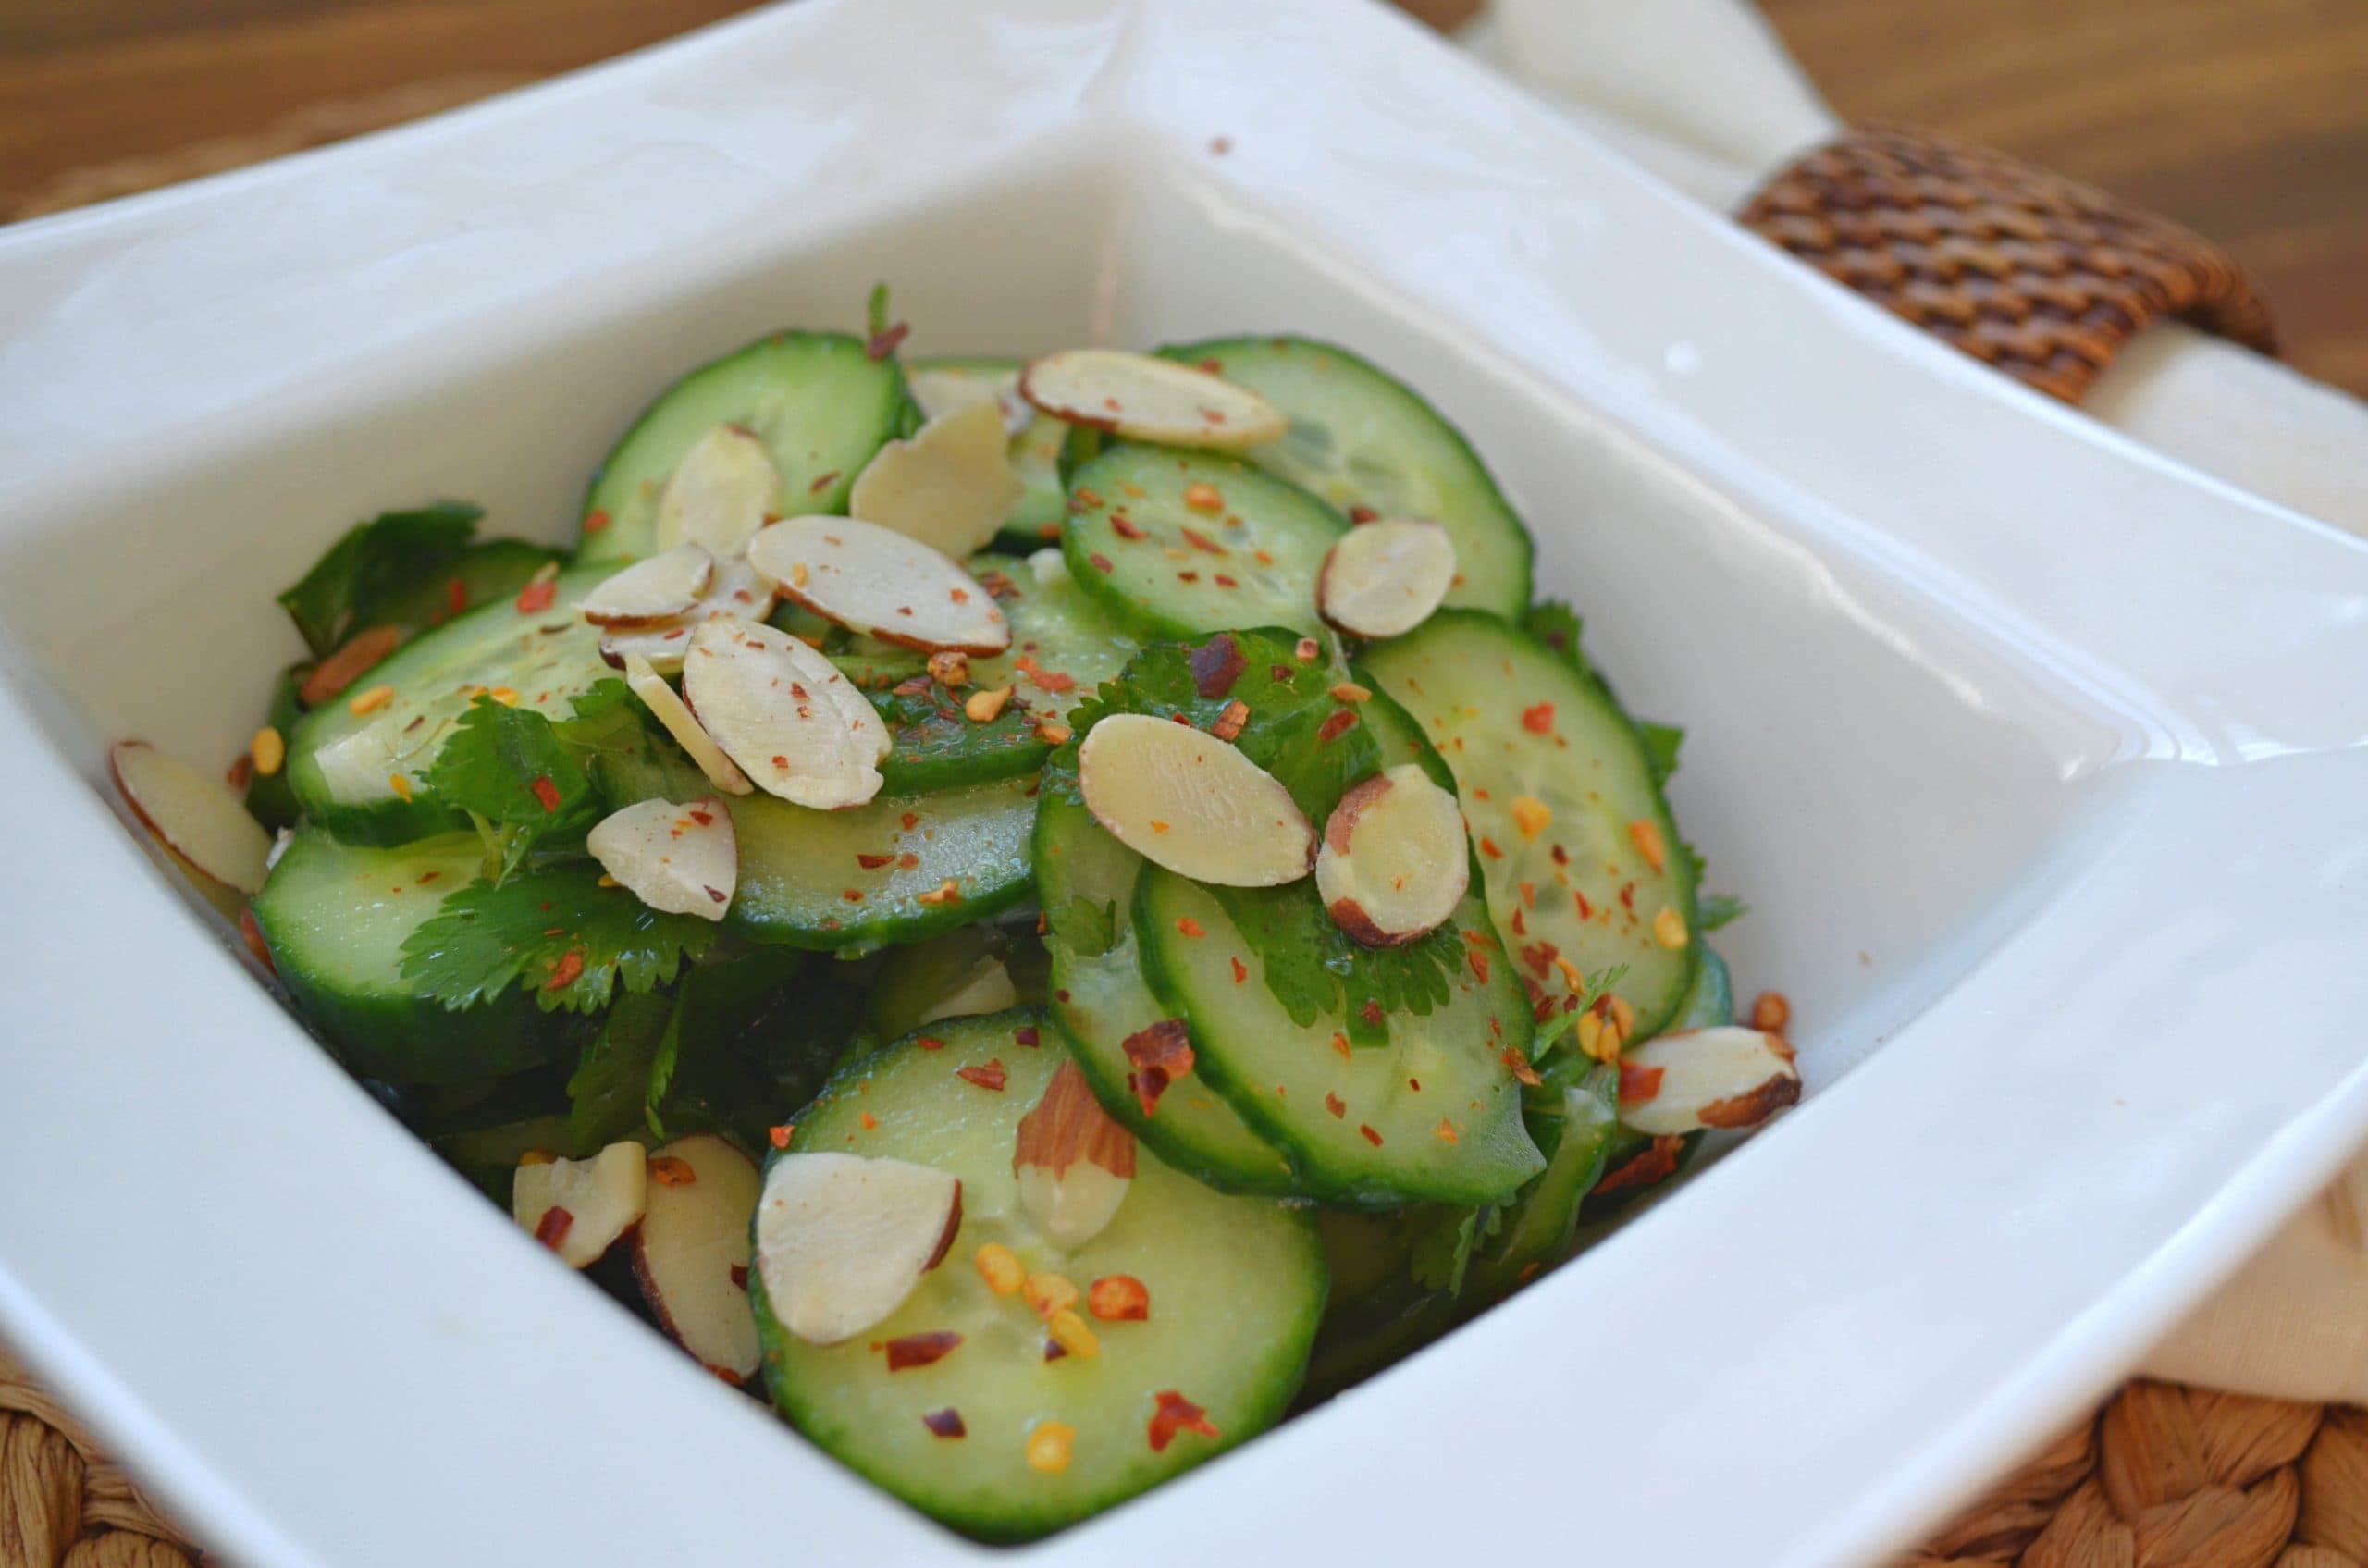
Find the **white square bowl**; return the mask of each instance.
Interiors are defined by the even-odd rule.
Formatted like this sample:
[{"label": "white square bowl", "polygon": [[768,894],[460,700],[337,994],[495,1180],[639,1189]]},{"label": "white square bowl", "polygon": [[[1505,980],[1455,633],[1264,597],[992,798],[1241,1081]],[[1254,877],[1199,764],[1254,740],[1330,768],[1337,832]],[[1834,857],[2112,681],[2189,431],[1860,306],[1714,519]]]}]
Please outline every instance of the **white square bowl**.
[{"label": "white square bowl", "polygon": [[1894,1544],[2105,1384],[2368,1131],[2358,1023],[2368,1004],[2368,550],[2179,468],[1934,346],[1676,197],[1396,17],[1350,0],[1017,0],[992,9],[919,0],[807,0],[419,127],[0,235],[0,786],[12,898],[0,923],[14,1043],[0,1055],[0,1325],[176,1507],[243,1565],[721,1562],[778,1546],[835,1563],[987,1559],[775,1427],[528,1245],[313,1047],[108,814],[98,759],[117,735],[227,757],[293,645],[266,599],[352,516],[441,495],[486,502],[494,530],[563,538],[584,475],[638,404],[682,369],[777,324],[848,322],[873,278],[891,279],[928,352],[1282,327],[1336,337],[1397,368],[1469,430],[1539,535],[1542,590],[1572,598],[1632,706],[1692,729],[1676,802],[1689,834],[1755,913],[1720,937],[1746,982],[1795,998],[1810,1103],[1577,1263],[1374,1382],[1152,1496],[1017,1555],[1041,1562],[1437,1562],[1474,1546],[1701,1568],[1857,1562]]}]

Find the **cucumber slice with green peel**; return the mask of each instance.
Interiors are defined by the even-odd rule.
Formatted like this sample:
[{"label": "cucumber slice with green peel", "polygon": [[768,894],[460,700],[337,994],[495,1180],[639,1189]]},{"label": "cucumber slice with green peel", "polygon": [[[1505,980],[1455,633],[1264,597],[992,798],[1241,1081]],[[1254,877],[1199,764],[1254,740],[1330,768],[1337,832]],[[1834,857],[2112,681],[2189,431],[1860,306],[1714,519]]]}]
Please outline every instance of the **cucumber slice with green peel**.
[{"label": "cucumber slice with green peel", "polygon": [[1131,913],[1136,885],[1146,863],[1096,823],[1077,792],[1077,745],[1063,747],[1047,765],[1039,796],[1033,851],[1039,895],[1045,921],[1050,1013],[1103,1106],[1170,1164],[1224,1191],[1280,1195],[1299,1191],[1291,1162],[1245,1123],[1239,1113],[1197,1073],[1172,1083],[1147,1115],[1129,1085],[1124,1041],[1173,1015],[1151,990],[1143,976]]},{"label": "cucumber slice with green peel", "polygon": [[614,673],[600,661],[598,630],[584,623],[574,608],[611,569],[597,567],[566,573],[555,581],[549,603],[523,611],[514,597],[471,611],[400,648],[338,697],[307,713],[288,736],[288,782],[304,815],[347,841],[396,845],[461,828],[466,821],[419,784],[475,694],[514,692],[518,705],[557,719],[568,716],[574,698]]},{"label": "cucumber slice with green peel", "polygon": [[[1036,781],[1020,777],[917,795],[881,796],[862,806],[842,810],[814,810],[761,793],[726,797],[737,841],[739,881],[726,922],[751,940],[822,950],[910,943],[994,914],[1024,899],[1033,885],[1030,857]],[[714,791],[689,760],[671,750],[616,754],[596,763],[598,784],[613,803],[661,796],[681,803]]]},{"label": "cucumber slice with green peel", "polygon": [[[1268,986],[1265,970],[1276,956],[1246,937],[1227,909],[1266,900],[1321,900],[1310,880],[1275,889],[1208,889],[1157,867],[1147,867],[1135,893],[1135,926],[1151,987],[1168,1009],[1187,1019],[1202,1071],[1252,1128],[1298,1161],[1303,1191],[1332,1201],[1362,1204],[1427,1199],[1467,1204],[1505,1200],[1546,1164],[1523,1125],[1521,1091],[1507,1056],[1525,1050],[1533,1030],[1530,1007],[1474,883],[1449,920],[1458,952],[1446,974],[1447,999],[1422,1014],[1400,1008],[1386,1016],[1387,1044],[1353,1046],[1362,1031],[1343,1015],[1298,1022]],[[1379,694],[1361,706],[1362,721],[1378,743],[1382,768],[1412,761],[1437,776],[1445,773],[1408,716]]]},{"label": "cucumber slice with green peel", "polygon": [[973,574],[994,586],[1000,605],[1011,624],[1013,642],[1008,652],[969,661],[973,686],[1014,685],[1017,699],[1035,713],[1065,717],[1104,682],[1117,675],[1141,647],[1141,640],[1121,627],[1073,577],[1060,550],[1044,547],[1024,557],[980,555],[968,563]]},{"label": "cucumber slice with green peel", "polygon": [[952,691],[928,679],[924,671],[918,679],[907,676],[882,689],[858,675],[852,676],[888,726],[891,752],[877,764],[886,794],[918,794],[1032,774],[1051,749],[1031,714],[1017,702],[1008,702],[995,717],[982,724],[968,718],[963,705],[969,692]]},{"label": "cucumber slice with green peel", "polygon": [[561,1016],[542,1014],[525,993],[509,993],[489,1005],[450,1012],[401,973],[403,942],[438,911],[447,895],[478,878],[485,850],[474,832],[444,835],[389,849],[342,843],[316,824],[298,828],[252,907],[278,971],[304,1018],[353,1072],[396,1083],[452,1083],[513,1072],[543,1063],[558,1049],[565,1028]]},{"label": "cucumber slice with green peel", "polygon": [[688,373],[659,396],[604,460],[586,493],[578,560],[586,563],[645,558],[654,552],[659,500],[677,463],[708,432],[725,425],[741,426],[762,442],[779,477],[778,510],[782,515],[844,512],[855,479],[885,441],[908,434],[919,421],[895,359],[869,357],[864,339],[841,333],[783,330]]},{"label": "cucumber slice with green peel", "polygon": [[[842,1343],[820,1347],[792,1337],[769,1309],[762,1258],[748,1276],[771,1399],[808,1438],[875,1483],[955,1528],[987,1540],[1034,1539],[1141,1491],[1262,1431],[1283,1414],[1296,1389],[1326,1291],[1323,1250],[1306,1211],[1276,1201],[1216,1193],[1141,1150],[1126,1197],[1107,1227],[1074,1252],[1055,1250],[1029,1222],[1012,1169],[1017,1129],[1066,1056],[1042,1035],[1042,1014],[1021,1011],[931,1027],[932,1050],[908,1037],[845,1068],[799,1119],[792,1146],[768,1170],[809,1151],[832,1151],[924,1164],[961,1179],[961,1224],[942,1261],[886,1320]],[[1094,1279],[1128,1275],[1148,1291],[1147,1318],[1105,1322],[1077,1307],[1099,1342],[1093,1354],[1046,1359],[1046,1330],[1021,1294],[995,1295],[971,1260],[987,1242],[1009,1247],[1030,1271],[1058,1271],[1084,1291]],[[909,1335],[956,1333],[960,1342],[931,1363],[889,1371],[884,1347]],[[1029,1437],[1050,1422],[1072,1428],[1066,1466],[1049,1471],[1030,1465]],[[1165,1392],[1202,1407],[1215,1437],[1189,1428],[1155,1436],[1153,1424]],[[956,1075],[999,1062],[1004,1087],[993,1092]]]},{"label": "cucumber slice with green peel", "polygon": [[1205,368],[1263,395],[1291,420],[1288,435],[1247,452],[1250,461],[1345,511],[1359,506],[1381,516],[1425,518],[1444,525],[1456,545],[1459,574],[1445,601],[1516,619],[1531,599],[1533,540],[1467,440],[1413,389],[1352,352],[1299,336],[1261,336],[1209,340],[1162,348],[1162,356]]},{"label": "cucumber slice with green peel", "polygon": [[[1066,488],[1058,467],[1061,451],[1068,427],[1064,422],[1038,412],[1008,442],[1007,454],[1013,471],[1024,486],[1022,496],[1002,525],[997,547],[1023,555],[1058,541],[1060,525],[1066,511]],[[906,369],[916,400],[927,415],[939,412],[937,401],[944,396],[931,383],[944,384],[958,399],[968,388],[973,396],[991,396],[1016,384],[1022,360],[991,357],[937,357],[910,362]]]},{"label": "cucumber slice with green peel", "polygon": [[1320,630],[1315,586],[1327,551],[1350,525],[1319,498],[1239,459],[1132,443],[1118,443],[1074,469],[1062,547],[1071,575],[1116,621],[1146,636],[1189,636],[1242,627],[1276,625],[1308,634]]},{"label": "cucumber slice with green peel", "polygon": [[1590,977],[1624,965],[1615,990],[1635,1011],[1634,1039],[1666,1028],[1692,987],[1699,959],[1694,861],[1679,836],[1635,725],[1596,676],[1520,630],[1480,611],[1446,610],[1405,636],[1368,650],[1363,663],[1372,677],[1413,715],[1455,777],[1480,854],[1490,907],[1530,981],[1559,997],[1569,984],[1557,957]]}]

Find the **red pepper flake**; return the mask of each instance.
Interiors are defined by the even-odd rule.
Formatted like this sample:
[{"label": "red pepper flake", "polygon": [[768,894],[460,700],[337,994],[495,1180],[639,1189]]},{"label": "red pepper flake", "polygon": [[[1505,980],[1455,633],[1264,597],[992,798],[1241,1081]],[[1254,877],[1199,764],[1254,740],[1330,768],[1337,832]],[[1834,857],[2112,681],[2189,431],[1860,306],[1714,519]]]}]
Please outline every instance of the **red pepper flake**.
[{"label": "red pepper flake", "polygon": [[1125,1038],[1121,1047],[1132,1068],[1127,1080],[1147,1117],[1154,1114],[1159,1100],[1173,1081],[1191,1072],[1195,1058],[1186,1024],[1179,1019],[1162,1019]]},{"label": "red pepper flake", "polygon": [[251,908],[240,910],[239,927],[244,945],[269,975],[277,976],[276,965]]},{"label": "red pepper flake", "polygon": [[1092,1280],[1086,1295],[1087,1309],[1097,1318],[1105,1321],[1146,1321],[1149,1314],[1149,1296],[1147,1289],[1139,1278],[1128,1275],[1112,1275]]},{"label": "red pepper flake", "polygon": [[924,1414],[921,1419],[925,1426],[935,1436],[942,1438],[961,1438],[967,1437],[967,1427],[957,1409],[949,1407]]},{"label": "red pepper flake", "polygon": [[1509,1046],[1501,1055],[1500,1060],[1515,1079],[1526,1087],[1538,1087],[1543,1080],[1521,1048]]},{"label": "red pepper flake", "polygon": [[695,1184],[697,1179],[694,1168],[685,1161],[677,1156],[660,1155],[650,1158],[647,1163],[647,1172],[649,1179],[663,1187],[676,1187]]},{"label": "red pepper flake", "polygon": [[552,780],[547,775],[538,775],[531,782],[530,788],[546,811],[555,811],[561,804],[561,795]]},{"label": "red pepper flake", "polygon": [[1385,1015],[1376,999],[1369,999],[1360,1007],[1360,1015],[1367,1024],[1375,1028],[1381,1028],[1385,1022]]},{"label": "red pepper flake", "polygon": [[916,1047],[924,1051],[935,1051],[944,1048],[945,1042],[939,1037],[923,1036],[915,1041]]},{"label": "red pepper flake", "polygon": [[1460,1136],[1450,1120],[1443,1117],[1434,1130],[1434,1135],[1443,1142],[1452,1145],[1460,1142]]},{"label": "red pepper flake", "polygon": [[1335,1093],[1326,1092],[1324,1102],[1326,1109],[1338,1120],[1345,1117],[1345,1102]]},{"label": "red pepper flake", "polygon": [[856,858],[860,867],[866,870],[877,870],[893,864],[897,857],[892,853],[874,854],[862,852],[857,852]]},{"label": "red pepper flake", "polygon": [[1484,856],[1493,859],[1503,859],[1503,852],[1491,838],[1485,836],[1480,839],[1479,846]]},{"label": "red pepper flake", "polygon": [[897,869],[909,870],[918,868],[919,861],[918,855],[912,852],[905,852],[897,858]]},{"label": "red pepper flake", "polygon": [[1348,1035],[1342,1031],[1336,1031],[1331,1035],[1330,1043],[1331,1047],[1345,1059],[1353,1059],[1351,1047]]},{"label": "red pepper flake", "polygon": [[581,525],[583,532],[588,535],[598,533],[606,529],[611,522],[609,512],[597,509],[584,515]]},{"label": "red pepper flake", "polygon": [[1236,699],[1229,703],[1216,720],[1212,722],[1209,733],[1216,738],[1229,742],[1236,740],[1245,728],[1250,716],[1250,709],[1245,702]]},{"label": "red pepper flake", "polygon": [[1229,633],[1219,635],[1191,651],[1189,662],[1198,694],[1204,699],[1215,700],[1227,695],[1246,667],[1246,658],[1235,637]]},{"label": "red pepper flake", "polygon": [[1666,1069],[1662,1067],[1643,1067],[1633,1061],[1624,1059],[1620,1062],[1619,1083],[1619,1100],[1622,1105],[1642,1104],[1653,1100],[1659,1093]]},{"label": "red pepper flake", "polygon": [[900,815],[900,825],[906,831],[909,832],[918,825],[919,819],[917,813],[907,811]]},{"label": "red pepper flake", "polygon": [[817,476],[809,485],[809,493],[819,494],[827,489],[840,478],[842,474],[841,470],[833,469]]},{"label": "red pepper flake", "polygon": [[556,587],[555,580],[530,582],[520,590],[515,601],[515,608],[522,613],[536,613],[549,608],[555,600]]},{"label": "red pepper flake", "polygon": [[574,1216],[563,1206],[554,1205],[543,1212],[534,1231],[535,1240],[547,1247],[556,1251],[561,1246],[573,1225]]},{"label": "red pepper flake", "polygon": [[998,1056],[982,1065],[965,1066],[957,1070],[956,1076],[982,1089],[993,1092],[1002,1092],[1007,1083],[1007,1072]]},{"label": "red pepper flake", "polygon": [[991,570],[979,574],[978,579],[982,586],[986,587],[993,599],[1005,599],[1017,597],[1018,591],[1016,584],[1009,575],[999,571]]},{"label": "red pepper flake", "polygon": [[1383,1142],[1382,1135],[1368,1124],[1361,1124],[1358,1130],[1373,1146],[1379,1147]]},{"label": "red pepper flake", "polygon": [[1353,525],[1362,525],[1377,520],[1380,514],[1372,508],[1361,505],[1349,507],[1347,515]]},{"label": "red pepper flake", "polygon": [[1177,929],[1180,934],[1188,938],[1199,938],[1205,935],[1204,930],[1195,919],[1186,916],[1178,919],[1176,923]]},{"label": "red pepper flake", "polygon": [[543,987],[546,992],[558,991],[572,983],[581,976],[586,967],[581,950],[571,948],[564,953]]},{"label": "red pepper flake", "polygon": [[1655,1138],[1649,1146],[1601,1179],[1592,1191],[1597,1194],[1634,1187],[1652,1185],[1667,1179],[1674,1173],[1678,1155],[1683,1146],[1683,1139],[1676,1135],[1662,1135]]},{"label": "red pepper flake", "polygon": [[1554,705],[1549,702],[1537,704],[1524,709],[1522,715],[1522,725],[1527,732],[1542,735],[1550,733],[1553,727]]},{"label": "red pepper flake", "polygon": [[713,825],[714,818],[711,812],[699,809],[692,809],[685,813],[692,821],[702,826]]},{"label": "red pepper flake", "polygon": [[946,1356],[962,1342],[962,1335],[952,1330],[934,1330],[905,1335],[887,1340],[883,1346],[887,1368],[891,1373],[931,1364]]},{"label": "red pepper flake", "polygon": [[878,1123],[876,1117],[868,1111],[861,1111],[858,1117],[860,1125],[865,1131],[876,1130]]},{"label": "red pepper flake", "polygon": [[1040,1046],[1041,1037],[1040,1031],[1035,1026],[1024,1026],[1014,1030],[1014,1039],[1017,1044],[1028,1048],[1036,1048]]},{"label": "red pepper flake", "polygon": [[789,1146],[796,1130],[795,1124],[779,1124],[768,1129],[768,1141],[774,1149],[785,1149]]},{"label": "red pepper flake", "polygon": [[748,1270],[746,1265],[735,1264],[729,1266],[728,1275],[734,1286],[745,1291],[747,1287]]},{"label": "red pepper flake", "polygon": [[1107,574],[1113,570],[1113,565],[1107,557],[1098,552],[1089,554],[1089,562],[1098,571]]},{"label": "red pepper flake", "polygon": [[359,631],[318,664],[303,680],[297,696],[306,707],[315,707],[344,692],[365,672],[388,655],[402,641],[402,631],[394,625],[376,625]]},{"label": "red pepper flake", "polygon": [[1182,1396],[1178,1390],[1167,1389],[1155,1393],[1156,1408],[1148,1425],[1148,1439],[1153,1451],[1161,1452],[1172,1442],[1178,1432],[1190,1432],[1212,1438],[1219,1437],[1219,1431],[1207,1418],[1205,1409]]},{"label": "red pepper flake", "polygon": [[883,360],[893,354],[910,332],[909,323],[898,322],[868,338],[864,350],[867,359],[876,362]]},{"label": "red pepper flake", "polygon": [[1360,723],[1359,714],[1351,709],[1342,708],[1331,714],[1319,728],[1317,738],[1320,744],[1329,743]]},{"label": "red pepper flake", "polygon": [[244,790],[252,781],[254,770],[253,760],[251,753],[241,753],[227,770],[226,779],[233,790]]},{"label": "red pepper flake", "polygon": [[1145,530],[1120,512],[1113,512],[1109,519],[1110,526],[1121,538],[1131,541],[1140,540],[1147,537]]},{"label": "red pepper flake", "polygon": [[855,889],[843,889],[842,895],[844,900],[853,903],[861,903],[864,899],[864,895],[861,891]]},{"label": "red pepper flake", "polygon": [[1239,985],[1246,981],[1248,973],[1246,968],[1238,956],[1229,958],[1234,982]]},{"label": "red pepper flake", "polygon": [[1192,548],[1204,553],[1220,556],[1229,554],[1226,548],[1212,537],[1198,530],[1189,526],[1179,527],[1180,534]]}]

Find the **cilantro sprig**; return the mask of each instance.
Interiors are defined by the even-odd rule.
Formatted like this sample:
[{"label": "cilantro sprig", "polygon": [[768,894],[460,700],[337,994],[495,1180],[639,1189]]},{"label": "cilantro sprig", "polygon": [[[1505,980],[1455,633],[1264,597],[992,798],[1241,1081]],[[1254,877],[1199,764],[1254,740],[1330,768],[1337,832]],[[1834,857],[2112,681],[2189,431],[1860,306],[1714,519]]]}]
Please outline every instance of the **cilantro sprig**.
[{"label": "cilantro sprig", "polygon": [[458,1010],[489,1001],[516,986],[532,993],[544,1011],[597,1012],[608,1006],[621,985],[627,994],[644,993],[674,980],[685,959],[696,962],[710,949],[718,932],[713,922],[652,910],[622,886],[603,885],[599,867],[589,860],[572,860],[531,870],[502,883],[477,882],[449,895],[438,913],[416,928],[403,943],[402,974],[448,1009]]}]

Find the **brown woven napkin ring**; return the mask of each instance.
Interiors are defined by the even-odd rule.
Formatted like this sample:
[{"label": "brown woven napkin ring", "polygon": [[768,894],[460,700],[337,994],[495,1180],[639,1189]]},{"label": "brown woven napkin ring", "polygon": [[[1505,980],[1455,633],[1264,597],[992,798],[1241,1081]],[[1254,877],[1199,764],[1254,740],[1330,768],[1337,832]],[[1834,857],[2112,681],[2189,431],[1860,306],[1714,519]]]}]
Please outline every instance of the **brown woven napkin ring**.
[{"label": "brown woven napkin ring", "polygon": [[2189,230],[2090,188],[1990,149],[1902,127],[1855,128],[1779,169],[1744,205],[1738,219],[1759,235],[1975,357],[2066,401],[2078,401],[2120,345],[2159,319],[2177,318],[2265,353],[2276,351],[2271,312],[2242,269],[2222,250]]}]

